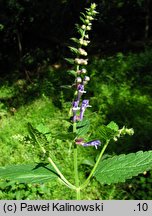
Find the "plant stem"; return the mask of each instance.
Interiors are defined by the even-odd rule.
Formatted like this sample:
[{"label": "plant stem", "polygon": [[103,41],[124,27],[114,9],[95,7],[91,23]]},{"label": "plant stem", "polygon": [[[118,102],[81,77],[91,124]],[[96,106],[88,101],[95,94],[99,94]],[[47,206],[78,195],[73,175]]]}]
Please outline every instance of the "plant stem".
[{"label": "plant stem", "polygon": [[49,161],[56,171],[57,173],[60,177],[64,184],[67,184],[65,185],[72,189],[76,190],[76,187],[67,180],[61,172],[53,161],[50,157],[48,157],[48,161]]},{"label": "plant stem", "polygon": [[[80,194],[79,181],[78,168],[77,153],[77,146],[78,145],[74,144],[74,175],[75,179],[76,193],[76,199],[79,200],[80,198]],[[76,122],[74,122],[73,125],[73,132],[76,133]]]},{"label": "plant stem", "polygon": [[80,189],[82,189],[86,187],[90,180],[90,179],[93,175],[102,157],[104,152],[106,149],[109,143],[109,140],[107,140],[107,141],[102,149],[98,158],[91,172],[90,173],[90,174],[86,180],[80,187]]}]

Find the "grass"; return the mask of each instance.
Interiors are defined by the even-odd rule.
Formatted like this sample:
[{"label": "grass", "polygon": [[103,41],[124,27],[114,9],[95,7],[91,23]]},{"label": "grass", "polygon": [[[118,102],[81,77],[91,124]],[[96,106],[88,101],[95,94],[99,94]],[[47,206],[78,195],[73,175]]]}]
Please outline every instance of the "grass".
[{"label": "grass", "polygon": [[[53,69],[49,67],[46,71],[46,77],[41,80],[36,80],[30,84],[25,80],[17,80],[11,84],[7,81],[3,82],[0,87],[0,97],[1,101],[0,110],[0,166],[4,166],[8,164],[12,164],[38,162],[40,154],[39,149],[30,139],[27,128],[27,123],[29,122],[40,131],[46,134],[47,138],[50,142],[50,149],[53,157],[71,182],[73,182],[73,157],[72,148],[69,138],[65,136],[69,125],[68,112],[70,105],[71,95],[65,90],[58,89],[60,84],[66,79],[65,83],[69,82],[60,71]],[[112,120],[116,121],[120,126],[125,125],[135,128],[135,135],[131,138],[126,138],[117,143],[112,143],[106,153],[111,154],[127,153],[131,151],[144,150],[149,150],[152,144],[151,137],[152,120],[151,118],[152,106],[151,95],[150,93],[152,89],[150,84],[152,79],[150,75],[151,51],[146,51],[145,53],[124,55],[119,53],[115,56],[103,59],[93,59],[89,68],[91,79],[88,90],[88,94],[91,99],[92,108],[88,110],[87,115],[91,121],[90,136],[94,138],[100,136],[96,130],[101,124],[108,123]],[[151,195],[150,189],[151,185],[150,179],[152,175],[149,171],[146,175],[142,174],[138,177],[121,184],[108,185],[102,186],[94,179],[91,184],[87,187],[82,195],[82,199],[149,199]],[[35,184],[34,186],[30,184],[19,184],[16,182],[4,181],[0,180],[0,199],[75,199],[75,194],[62,185],[55,182],[51,182],[44,184]],[[94,148],[85,148],[79,147],[79,160],[80,180],[83,181],[91,170],[91,166],[85,164],[91,162],[98,153]]]}]

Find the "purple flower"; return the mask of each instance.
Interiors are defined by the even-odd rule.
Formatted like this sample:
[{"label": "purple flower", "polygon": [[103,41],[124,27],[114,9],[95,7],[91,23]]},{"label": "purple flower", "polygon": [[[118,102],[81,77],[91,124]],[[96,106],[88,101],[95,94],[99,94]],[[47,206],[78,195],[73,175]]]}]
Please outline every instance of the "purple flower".
[{"label": "purple flower", "polygon": [[96,150],[97,148],[97,146],[101,145],[101,144],[100,140],[93,140],[89,142],[87,142],[82,144],[82,146],[86,147],[91,146],[95,146]]},{"label": "purple flower", "polygon": [[89,105],[89,100],[83,100],[82,103],[80,110],[80,120],[84,119],[83,118],[84,113],[86,108],[88,107],[92,107]]},{"label": "purple flower", "polygon": [[78,96],[77,100],[79,101],[83,93],[86,93],[86,91],[84,91],[84,85],[80,84],[79,84],[77,88],[78,92]]},{"label": "purple flower", "polygon": [[77,110],[81,109],[77,106],[79,105],[79,101],[74,101],[72,104],[73,108],[72,106],[73,117],[73,121],[74,123],[77,119],[77,118],[76,114]]}]

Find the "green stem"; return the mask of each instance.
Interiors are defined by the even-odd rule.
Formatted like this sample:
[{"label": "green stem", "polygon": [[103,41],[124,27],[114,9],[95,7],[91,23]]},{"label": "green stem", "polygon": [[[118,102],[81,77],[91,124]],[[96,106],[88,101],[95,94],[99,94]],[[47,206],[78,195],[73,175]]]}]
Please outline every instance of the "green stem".
[{"label": "green stem", "polygon": [[80,189],[82,189],[86,187],[89,182],[91,177],[92,177],[100,161],[104,153],[104,152],[106,149],[109,143],[109,140],[107,140],[107,141],[102,149],[98,158],[91,172],[90,173],[90,174],[86,180],[80,187]]},{"label": "green stem", "polygon": [[65,182],[66,185],[67,186],[72,189],[76,190],[76,187],[67,180],[61,172],[53,161],[50,157],[48,157],[48,161],[49,161],[56,171],[57,173],[60,177],[64,184]]},{"label": "green stem", "polygon": [[[78,145],[74,144],[74,175],[75,179],[76,193],[76,199],[79,200],[80,198],[80,193],[79,182],[78,167],[77,152],[77,146]],[[73,132],[76,133],[76,122],[74,122],[73,125]]]}]

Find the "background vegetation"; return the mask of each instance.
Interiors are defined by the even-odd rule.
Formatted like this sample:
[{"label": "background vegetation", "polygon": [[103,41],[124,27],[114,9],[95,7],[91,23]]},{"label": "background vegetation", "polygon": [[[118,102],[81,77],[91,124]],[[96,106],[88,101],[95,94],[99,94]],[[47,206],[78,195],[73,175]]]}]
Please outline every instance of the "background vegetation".
[{"label": "background vegetation", "polygon": [[[39,151],[32,142],[27,131],[27,123],[31,122],[36,128],[47,135],[49,141],[53,133],[58,135],[51,147],[55,159],[72,181],[72,154],[70,150],[70,143],[66,142],[58,133],[67,130],[67,115],[71,102],[72,94],[66,89],[61,87],[66,84],[71,84],[74,78],[68,75],[67,70],[71,67],[64,62],[64,57],[69,57],[68,45],[70,37],[75,36],[74,24],[79,22],[79,13],[86,7],[90,5],[91,1],[59,0],[44,1],[26,0],[1,0],[0,15],[0,32],[1,38],[0,45],[1,49],[0,58],[0,137],[0,165],[26,163],[39,160]],[[125,1],[117,0],[110,2],[96,0],[99,12],[98,18],[94,23],[91,35],[91,45],[88,51],[90,53],[88,70],[91,80],[88,86],[88,95],[91,99],[90,103],[92,107],[87,113],[91,121],[91,137],[100,137],[97,128],[102,124],[106,124],[113,120],[120,126],[134,127],[135,132],[134,136],[124,138],[120,141],[109,145],[106,156],[125,153],[150,150],[152,145],[152,138],[151,134],[152,126],[152,74],[152,19],[150,15],[152,4],[150,0],[129,0]],[[122,184],[118,184],[102,186],[95,180],[84,192],[82,199],[152,199],[152,172],[147,172]],[[0,199],[73,199],[74,195],[63,186],[52,183],[40,185],[21,184],[0,180]],[[81,182],[87,175],[91,168],[91,160],[99,152],[91,147],[86,149],[80,148],[80,170]]]}]

